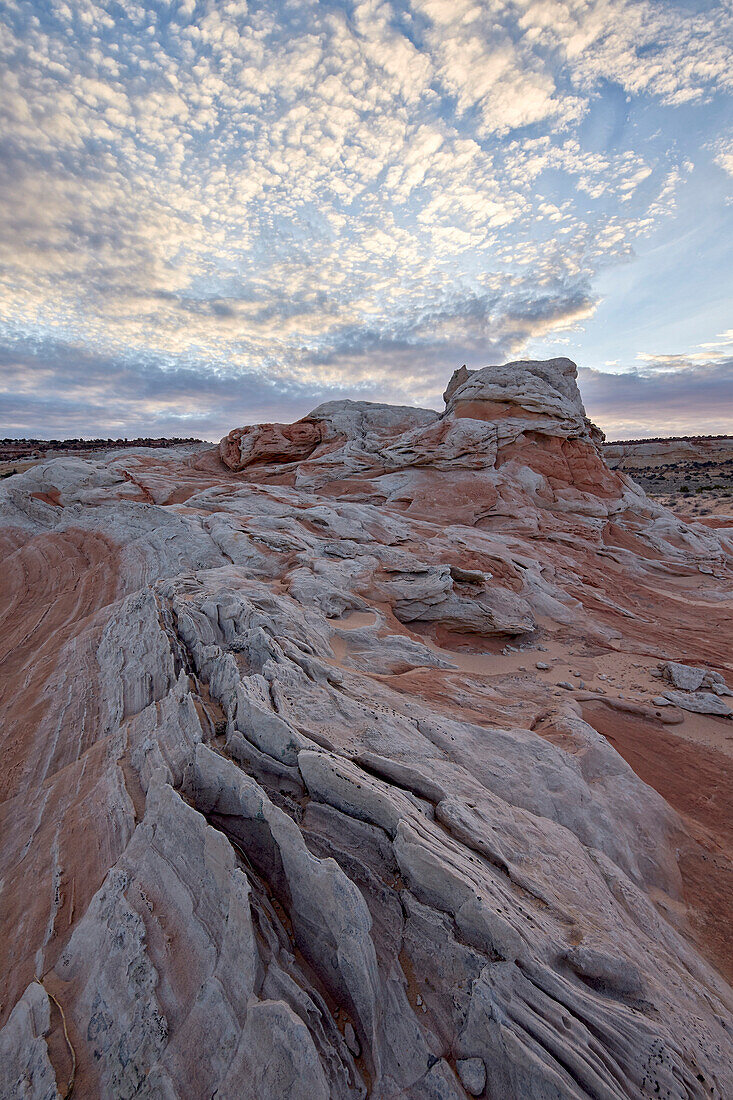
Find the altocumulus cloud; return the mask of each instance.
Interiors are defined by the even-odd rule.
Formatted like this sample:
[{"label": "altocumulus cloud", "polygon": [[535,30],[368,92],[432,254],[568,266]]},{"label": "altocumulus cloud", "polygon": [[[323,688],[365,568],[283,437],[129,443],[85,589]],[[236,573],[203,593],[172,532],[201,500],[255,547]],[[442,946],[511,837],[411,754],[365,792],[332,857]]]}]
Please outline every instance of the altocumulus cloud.
[{"label": "altocumulus cloud", "polygon": [[[716,123],[720,100],[732,86],[730,11],[723,2],[674,3],[616,0],[344,0],[136,2],[7,0],[0,39],[0,334],[3,338],[1,423],[16,434],[197,433],[213,438],[235,422],[300,415],[324,398],[344,395],[436,404],[450,369],[518,356],[529,342],[581,327],[596,309],[598,273],[633,256],[634,243],[672,217],[694,165],[725,178],[731,145]],[[590,376],[608,404],[599,417],[606,426],[625,423],[628,400],[658,384],[657,422],[675,386],[638,370],[624,383]],[[708,394],[718,368],[690,361],[688,378]]]}]

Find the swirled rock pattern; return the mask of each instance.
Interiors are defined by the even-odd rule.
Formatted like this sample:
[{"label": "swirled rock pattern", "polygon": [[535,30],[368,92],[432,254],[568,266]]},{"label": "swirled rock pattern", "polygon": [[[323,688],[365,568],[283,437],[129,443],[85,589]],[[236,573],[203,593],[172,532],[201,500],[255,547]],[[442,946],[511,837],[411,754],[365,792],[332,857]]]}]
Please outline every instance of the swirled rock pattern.
[{"label": "swirled rock pattern", "polygon": [[[294,1100],[359,1097],[518,1100],[733,1096],[731,960],[725,940],[731,894],[731,825],[721,807],[731,775],[730,719],[656,705],[660,661],[688,665],[710,684],[730,682],[731,545],[724,533],[683,524],[603,461],[567,359],[458,372],[447,389],[445,414],[345,401],[322,406],[298,424],[239,428],[211,452],[133,450],[92,461],[58,459],[8,479],[0,487],[0,712],[2,720],[0,911],[0,1098],[65,1096],[73,1074],[75,1097]],[[707,786],[698,800],[682,780],[691,774]]]}]

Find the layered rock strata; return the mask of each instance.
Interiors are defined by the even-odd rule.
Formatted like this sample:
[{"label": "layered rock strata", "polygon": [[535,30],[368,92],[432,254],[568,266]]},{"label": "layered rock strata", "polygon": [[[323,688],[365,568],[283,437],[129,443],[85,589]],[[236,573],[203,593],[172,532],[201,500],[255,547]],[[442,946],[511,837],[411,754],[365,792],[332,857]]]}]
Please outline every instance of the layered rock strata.
[{"label": "layered rock strata", "polygon": [[[447,389],[445,414],[348,401],[323,405],[297,424],[238,428],[209,453],[133,451],[92,461],[59,459],[8,479],[0,486],[2,715],[0,947],[4,994],[0,1018],[0,1096],[41,1098],[74,1097],[378,1098],[719,1098],[733,1095],[731,960],[722,935],[733,878],[724,816],[713,813],[732,764],[723,750],[730,720],[611,694],[615,668],[687,663],[702,687],[730,681],[731,542],[721,533],[683,524],[605,463],[578,394],[573,363],[563,359],[458,372]],[[706,799],[692,803],[672,780],[692,765],[701,777],[718,736]],[[563,672],[563,654],[582,667]]]}]

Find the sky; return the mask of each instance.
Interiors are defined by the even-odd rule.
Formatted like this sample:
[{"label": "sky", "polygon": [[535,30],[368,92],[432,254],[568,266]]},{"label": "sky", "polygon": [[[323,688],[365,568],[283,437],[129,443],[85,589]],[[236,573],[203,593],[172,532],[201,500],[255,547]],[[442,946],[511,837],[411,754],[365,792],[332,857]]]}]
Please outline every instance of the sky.
[{"label": "sky", "polygon": [[0,436],[195,435],[215,441],[237,424],[298,419],[322,401],[345,397],[442,407],[442,392],[454,368],[565,354],[576,361],[587,411],[610,438],[733,432],[733,111],[733,13],[727,0],[182,0],[139,3],[132,0],[5,0],[0,7]]}]

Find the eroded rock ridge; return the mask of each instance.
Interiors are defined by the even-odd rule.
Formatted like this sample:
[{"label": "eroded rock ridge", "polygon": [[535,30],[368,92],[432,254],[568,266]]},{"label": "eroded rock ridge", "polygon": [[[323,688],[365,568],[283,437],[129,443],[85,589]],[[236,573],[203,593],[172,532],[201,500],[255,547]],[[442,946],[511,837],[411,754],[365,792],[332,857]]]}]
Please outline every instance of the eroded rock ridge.
[{"label": "eroded rock ridge", "polygon": [[723,930],[731,880],[730,845],[714,782],[699,806],[673,784],[686,767],[726,780],[726,714],[694,714],[674,702],[707,692],[724,708],[730,675],[731,542],[724,533],[682,523],[604,461],[567,358],[457,371],[447,388],[445,413],[358,402],[328,403],[293,425],[258,425],[234,430],[211,452],[131,450],[96,460],[58,459],[0,484],[2,786],[0,1097],[65,1096],[113,1098],[415,1098],[724,1098],[733,1095],[730,968]]}]

